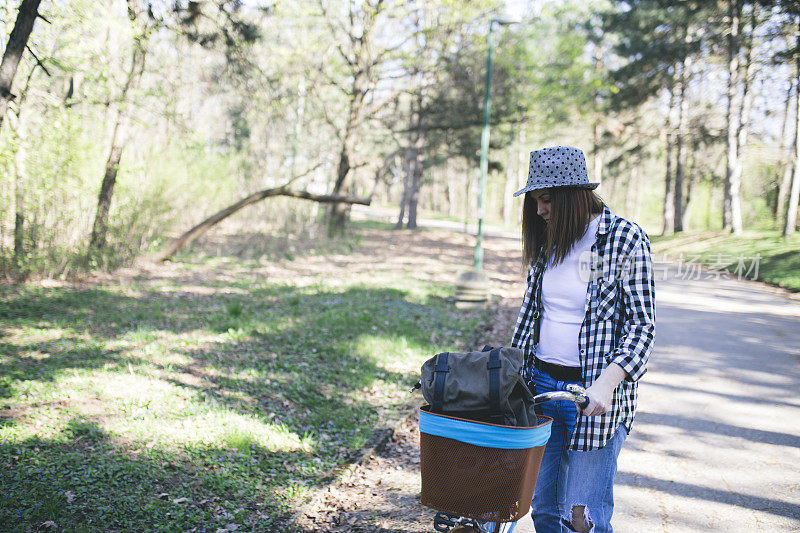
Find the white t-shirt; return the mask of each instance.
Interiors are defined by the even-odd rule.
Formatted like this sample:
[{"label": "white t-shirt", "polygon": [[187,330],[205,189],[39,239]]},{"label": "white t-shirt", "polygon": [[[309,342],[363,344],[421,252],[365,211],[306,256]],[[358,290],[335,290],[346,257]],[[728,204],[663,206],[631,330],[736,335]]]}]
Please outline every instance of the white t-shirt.
[{"label": "white t-shirt", "polygon": [[586,308],[588,277],[580,272],[580,256],[586,257],[596,239],[596,233],[599,223],[599,216],[595,216],[590,222],[584,235],[576,242],[564,261],[556,265],[548,264],[543,274],[542,283],[542,300],[543,310],[540,329],[539,346],[536,352],[537,358],[547,362],[568,366],[581,367],[578,344],[578,336],[585,316]]}]

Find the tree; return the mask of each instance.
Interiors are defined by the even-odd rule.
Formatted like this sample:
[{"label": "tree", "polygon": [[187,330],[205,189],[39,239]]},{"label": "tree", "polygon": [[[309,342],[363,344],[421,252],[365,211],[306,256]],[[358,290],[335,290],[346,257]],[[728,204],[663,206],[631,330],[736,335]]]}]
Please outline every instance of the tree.
[{"label": "tree", "polygon": [[128,121],[132,112],[131,95],[136,90],[145,68],[149,39],[154,27],[155,19],[135,0],[127,0],[127,12],[134,34],[134,39],[129,66],[124,82],[117,100],[118,104],[117,115],[112,134],[102,182],[98,198],[98,202],[89,244],[89,257],[95,255],[105,246],[110,208],[120,163],[127,140]]},{"label": "tree", "polygon": [[795,84],[798,74],[795,67],[791,72],[791,76],[788,80],[788,87],[786,92],[780,137],[781,146],[780,148],[781,158],[777,167],[777,188],[773,214],[778,227],[783,228],[783,221],[789,194],[792,176],[792,166],[793,140],[794,136],[791,132],[790,126],[794,127],[790,119],[792,111],[797,103],[797,99],[792,97],[795,90]]},{"label": "tree", "polygon": [[[795,116],[796,122],[794,140],[794,157],[793,172],[789,196],[787,204],[784,227],[782,233],[785,237],[793,234],[796,230],[798,214],[798,203],[800,200],[800,89],[795,92]],[[795,58],[796,65],[795,72],[797,76],[797,87],[800,88],[800,14],[797,15],[797,24],[796,45],[793,51]]]},{"label": "tree", "polygon": [[759,23],[759,5],[754,2],[749,4],[750,16],[749,32],[745,30],[742,21],[745,5],[744,0],[728,0],[727,56],[728,74],[726,128],[726,146],[727,162],[725,179],[723,217],[723,228],[737,234],[742,234],[741,186],[743,165],[742,154],[747,136],[749,117],[752,104],[752,88],[755,71],[755,63],[753,59],[754,39]]},{"label": "tree", "polygon": [[407,144],[404,149],[403,168],[404,172],[403,187],[399,209],[399,213],[395,228],[402,228],[407,214],[406,228],[415,230],[417,226],[417,213],[419,196],[424,166],[423,157],[423,147],[425,143],[425,136],[422,129],[423,111],[423,104],[428,92],[425,80],[431,76],[430,64],[427,60],[430,52],[426,51],[427,40],[423,33],[423,26],[425,19],[425,10],[419,9],[413,14],[414,20],[414,33],[413,46],[417,53],[412,55],[410,62],[410,78],[414,88],[410,90],[409,101]]},{"label": "tree", "polygon": [[689,116],[689,88],[693,74],[693,63],[703,48],[704,36],[709,32],[704,28],[708,23],[713,7],[709,3],[696,1],[672,3],[661,0],[643,0],[632,4],[622,1],[613,1],[614,9],[603,14],[602,23],[604,31],[616,37],[613,50],[624,62],[610,74],[616,90],[611,98],[610,109],[621,110],[635,108],[664,92],[669,93],[664,140],[666,144],[666,166],[663,233],[682,230],[682,214],[684,183]]},{"label": "tree", "polygon": [[22,268],[22,260],[25,249],[24,236],[25,212],[25,184],[27,157],[27,151],[25,147],[25,142],[27,134],[27,128],[25,123],[22,119],[22,112],[24,100],[28,94],[31,83],[38,67],[44,68],[43,64],[37,59],[37,63],[33,66],[28,74],[24,87],[16,100],[16,114],[15,121],[11,125],[17,137],[17,150],[14,156],[15,208],[14,233],[14,258],[18,268]]},{"label": "tree", "polygon": [[9,101],[13,99],[12,84],[24,51],[27,47],[27,43],[37,17],[41,17],[38,10],[41,0],[23,0],[20,5],[16,21],[8,40],[0,66],[0,128],[5,116]]},{"label": "tree", "polygon": [[[579,123],[592,99],[595,78],[585,76],[590,64],[582,54],[588,39],[578,21],[583,17],[579,11],[560,7],[543,12],[535,22],[495,32],[498,39],[493,57],[491,95],[489,171],[502,170],[506,158],[503,150],[519,138],[519,131],[531,126],[546,132],[572,120]],[[431,82],[431,96],[425,100],[421,115],[431,161],[445,161],[455,158],[464,160],[468,166],[477,166],[482,121],[486,59],[486,21],[482,27],[463,25],[458,36],[458,46],[445,46],[437,57],[436,75]]]},{"label": "tree", "polygon": [[[341,81],[329,76],[330,83],[340,89],[347,101],[344,125],[340,127],[331,119],[331,123],[338,129],[337,135],[340,143],[336,175],[331,194],[339,195],[349,187],[353,168],[359,164],[352,160],[356,151],[354,145],[360,128],[380,110],[381,105],[371,101],[381,73],[382,64],[393,51],[393,47],[378,49],[374,32],[385,12],[386,4],[384,0],[349,1],[345,17],[333,10],[325,0],[319,0],[319,7],[330,31],[337,43],[336,47],[345,73],[344,79],[350,81]],[[349,217],[346,204],[336,202],[331,205],[328,217],[328,232],[331,237],[342,232]],[[322,70],[327,72],[327,65],[321,65]]]}]

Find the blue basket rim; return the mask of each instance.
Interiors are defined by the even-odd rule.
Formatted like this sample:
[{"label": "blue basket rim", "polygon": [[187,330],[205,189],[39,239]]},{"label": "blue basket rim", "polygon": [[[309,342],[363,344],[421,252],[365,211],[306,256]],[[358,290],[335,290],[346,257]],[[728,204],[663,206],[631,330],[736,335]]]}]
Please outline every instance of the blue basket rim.
[{"label": "blue basket rim", "polygon": [[529,430],[539,428],[553,422],[551,417],[544,415],[538,415],[539,420],[544,419],[544,422],[535,426],[515,426],[496,424],[480,421],[447,415],[430,411],[430,405],[427,404],[420,407],[418,411],[423,412],[427,415],[446,418],[453,420],[474,424],[478,424],[487,426],[517,430]]}]

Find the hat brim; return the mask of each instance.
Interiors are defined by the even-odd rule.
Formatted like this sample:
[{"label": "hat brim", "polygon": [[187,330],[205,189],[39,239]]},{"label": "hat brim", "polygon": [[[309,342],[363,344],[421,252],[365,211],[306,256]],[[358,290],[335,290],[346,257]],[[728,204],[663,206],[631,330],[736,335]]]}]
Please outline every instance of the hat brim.
[{"label": "hat brim", "polygon": [[599,182],[597,183],[575,184],[567,184],[555,185],[551,184],[533,185],[527,186],[516,192],[511,196],[516,197],[524,193],[535,190],[558,187],[570,187],[583,188],[592,190],[597,188],[600,184]]}]

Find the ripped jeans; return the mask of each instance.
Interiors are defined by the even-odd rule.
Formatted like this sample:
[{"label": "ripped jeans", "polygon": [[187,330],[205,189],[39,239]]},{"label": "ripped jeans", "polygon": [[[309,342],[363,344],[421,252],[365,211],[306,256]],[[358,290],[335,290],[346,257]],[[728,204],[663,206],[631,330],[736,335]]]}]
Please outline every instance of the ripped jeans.
[{"label": "ripped jeans", "polygon": [[[587,452],[566,450],[573,429],[577,412],[574,404],[568,401],[542,403],[542,414],[553,418],[551,436],[546,445],[532,502],[532,517],[537,533],[568,533],[574,531],[570,526],[573,506],[584,506],[586,522],[592,524],[592,533],[612,533],[610,521],[613,511],[613,482],[620,450],[627,436],[625,428],[621,425],[612,438],[602,449]],[[535,394],[557,390],[564,390],[569,382],[558,381],[545,372],[534,369]]]}]

